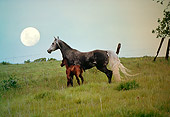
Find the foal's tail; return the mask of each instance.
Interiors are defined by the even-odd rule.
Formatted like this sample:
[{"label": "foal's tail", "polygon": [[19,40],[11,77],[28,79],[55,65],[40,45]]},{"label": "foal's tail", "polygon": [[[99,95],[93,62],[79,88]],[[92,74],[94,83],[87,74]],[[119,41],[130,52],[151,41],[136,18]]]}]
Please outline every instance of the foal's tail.
[{"label": "foal's tail", "polygon": [[116,81],[121,81],[120,76],[120,74],[119,69],[124,75],[128,76],[132,76],[126,72],[130,71],[126,68],[126,67],[121,64],[119,59],[117,55],[112,51],[108,50],[110,51],[107,51],[109,56],[109,67],[112,71]]}]

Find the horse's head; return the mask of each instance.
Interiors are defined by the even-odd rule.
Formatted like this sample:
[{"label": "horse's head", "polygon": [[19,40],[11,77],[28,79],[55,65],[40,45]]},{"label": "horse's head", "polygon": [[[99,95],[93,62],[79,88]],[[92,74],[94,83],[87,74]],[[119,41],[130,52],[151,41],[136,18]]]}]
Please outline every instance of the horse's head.
[{"label": "horse's head", "polygon": [[54,40],[52,44],[48,50],[47,51],[48,53],[52,53],[51,52],[56,50],[60,48],[60,47],[58,43],[59,37],[55,38],[57,37],[54,37]]}]

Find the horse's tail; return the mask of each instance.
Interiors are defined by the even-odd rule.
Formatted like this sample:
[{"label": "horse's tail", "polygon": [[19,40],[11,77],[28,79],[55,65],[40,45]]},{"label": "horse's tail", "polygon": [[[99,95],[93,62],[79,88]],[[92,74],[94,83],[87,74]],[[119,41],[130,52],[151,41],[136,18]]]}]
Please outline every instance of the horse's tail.
[{"label": "horse's tail", "polygon": [[108,52],[109,60],[109,69],[113,70],[112,71],[116,81],[121,81],[120,76],[120,74],[119,69],[124,75],[128,76],[132,76],[126,72],[128,72],[128,69],[124,66],[122,65],[124,64],[121,64],[119,59],[117,55],[112,51],[106,51]]}]

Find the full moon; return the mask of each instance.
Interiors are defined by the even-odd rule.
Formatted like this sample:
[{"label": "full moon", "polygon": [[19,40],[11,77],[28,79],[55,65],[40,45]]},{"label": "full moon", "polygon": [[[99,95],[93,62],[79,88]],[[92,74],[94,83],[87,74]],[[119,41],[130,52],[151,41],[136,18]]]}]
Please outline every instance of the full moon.
[{"label": "full moon", "polygon": [[32,46],[39,42],[40,38],[40,34],[38,30],[37,29],[32,27],[27,27],[29,28],[25,28],[22,32],[20,38],[21,38],[21,42],[26,46]]}]

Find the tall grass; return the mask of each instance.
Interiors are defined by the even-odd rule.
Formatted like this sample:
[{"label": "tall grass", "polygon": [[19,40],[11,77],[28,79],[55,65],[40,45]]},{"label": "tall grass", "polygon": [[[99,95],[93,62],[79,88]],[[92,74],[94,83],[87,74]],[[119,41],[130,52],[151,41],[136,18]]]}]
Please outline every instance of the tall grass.
[{"label": "tall grass", "polygon": [[[114,78],[112,79],[112,83],[108,85],[108,80],[106,76],[95,68],[88,70],[83,74],[85,81],[83,85],[79,86],[74,78],[74,86],[67,88],[66,85],[66,81],[65,68],[60,68],[60,61],[51,61],[45,62],[24,64],[10,65],[0,65],[0,82],[4,80],[8,80],[11,75],[17,77],[17,84],[21,87],[11,88],[8,90],[0,90],[0,116],[4,117],[9,116],[159,116],[169,116],[170,114],[170,62],[166,61],[162,58],[158,58],[156,62],[152,62],[153,58],[149,57],[145,57],[141,58],[122,58],[121,60],[124,65],[131,70],[131,74],[139,73],[139,75],[133,77],[123,78],[121,83],[114,82]],[[134,82],[139,85],[138,88],[133,89],[129,90],[122,90],[118,91],[117,88],[122,84]]]}]

